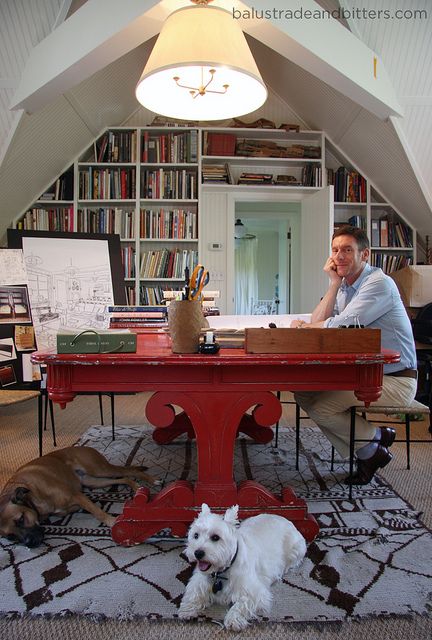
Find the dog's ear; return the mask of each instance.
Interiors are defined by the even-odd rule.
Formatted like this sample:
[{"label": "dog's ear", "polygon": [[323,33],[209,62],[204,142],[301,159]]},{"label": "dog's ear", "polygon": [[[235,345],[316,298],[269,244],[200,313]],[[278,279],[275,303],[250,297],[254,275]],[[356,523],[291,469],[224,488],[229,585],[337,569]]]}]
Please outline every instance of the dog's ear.
[{"label": "dog's ear", "polygon": [[224,521],[235,526],[236,525],[238,524],[238,512],[239,506],[235,505],[231,507],[225,512],[224,519]]},{"label": "dog's ear", "polygon": [[17,487],[14,494],[11,499],[11,503],[22,505],[26,503],[26,495],[31,491],[27,488],[23,487]]},{"label": "dog's ear", "polygon": [[205,503],[204,502],[201,506],[201,511],[200,515],[204,515],[203,516],[210,514],[211,511],[210,510],[209,506]]}]

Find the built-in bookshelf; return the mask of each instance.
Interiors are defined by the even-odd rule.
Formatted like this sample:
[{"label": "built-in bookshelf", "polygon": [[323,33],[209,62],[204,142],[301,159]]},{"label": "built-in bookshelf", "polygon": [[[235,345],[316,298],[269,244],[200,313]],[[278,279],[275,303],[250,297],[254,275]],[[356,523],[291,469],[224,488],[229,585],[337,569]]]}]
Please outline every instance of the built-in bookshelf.
[{"label": "built-in bookshelf", "polygon": [[278,129],[202,129],[202,156],[201,161],[203,187],[220,184],[224,189],[228,183],[230,188],[243,187],[292,188],[305,187],[318,188],[322,186],[323,160],[323,133],[315,131],[289,131]]},{"label": "built-in bookshelf", "polygon": [[378,192],[369,176],[364,175],[321,131],[275,129],[196,127],[146,127],[113,127],[105,131],[75,159],[59,177],[47,187],[30,209],[18,217],[17,226],[22,229],[95,233],[115,233],[120,235],[123,266],[130,304],[160,304],[163,300],[163,291],[182,288],[186,264],[190,269],[197,263],[199,251],[203,253],[205,262],[212,257],[206,252],[215,237],[200,240],[203,201],[213,213],[211,201],[215,195],[219,209],[214,214],[224,215],[219,196],[247,192],[260,199],[300,198],[311,195],[329,184],[334,184],[334,225],[348,223],[364,227],[372,241],[371,261],[389,271],[415,262],[415,231],[398,211]]},{"label": "built-in bookshelf", "polygon": [[334,185],[334,219],[335,227],[350,224],[365,229],[370,239],[371,245],[370,264],[382,268],[387,274],[415,263],[415,231],[407,222],[399,211],[386,201],[370,180],[366,179],[361,173],[331,141],[326,140],[326,175],[328,184]]},{"label": "built-in bookshelf", "polygon": [[176,128],[174,130],[146,128],[140,131],[140,189],[137,234],[138,239],[137,254],[139,258],[137,265],[136,290],[141,304],[163,304],[163,291],[170,289],[181,289],[184,281],[184,271],[187,265],[191,270],[198,262],[199,143],[199,133],[197,128]]}]

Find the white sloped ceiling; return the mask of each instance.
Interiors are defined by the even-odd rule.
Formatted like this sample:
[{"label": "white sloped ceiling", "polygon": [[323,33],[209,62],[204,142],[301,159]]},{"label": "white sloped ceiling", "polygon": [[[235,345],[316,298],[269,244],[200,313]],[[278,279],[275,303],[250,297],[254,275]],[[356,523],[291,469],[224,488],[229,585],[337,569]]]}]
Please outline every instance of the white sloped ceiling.
[{"label": "white sloped ceiling", "polygon": [[[405,117],[398,120],[397,125],[380,120],[348,98],[252,37],[249,41],[264,79],[271,91],[271,99],[260,114],[279,123],[294,120],[314,129],[323,129],[329,136],[375,184],[395,207],[425,236],[432,227],[430,199],[432,174],[432,151],[428,142],[432,133],[430,47],[431,28],[423,25],[373,23],[365,21],[359,25],[351,21],[353,32],[358,25],[358,32],[367,45],[380,53],[405,110]],[[122,124],[126,121],[145,124],[151,115],[138,108],[134,93],[134,88],[153,44],[153,40],[145,43],[93,75],[33,115],[19,116],[8,108],[30,49],[46,36],[54,26],[64,4],[59,0],[2,0],[0,4],[0,150],[0,238],[14,218],[29,206],[82,149],[86,147],[103,128]],[[406,56],[396,55],[402,43],[406,50]],[[400,142],[399,127],[402,127],[404,145]],[[253,120],[259,114],[252,114],[246,119]],[[412,46],[416,56],[408,55]],[[396,79],[399,69],[403,78]],[[379,3],[368,0],[368,6]]]}]

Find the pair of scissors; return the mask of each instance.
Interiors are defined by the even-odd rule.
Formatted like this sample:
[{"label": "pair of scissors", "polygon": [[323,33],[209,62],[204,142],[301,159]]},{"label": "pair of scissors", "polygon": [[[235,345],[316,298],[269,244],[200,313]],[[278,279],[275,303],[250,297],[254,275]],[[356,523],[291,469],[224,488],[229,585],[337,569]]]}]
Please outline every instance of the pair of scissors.
[{"label": "pair of scissors", "polygon": [[198,264],[195,268],[192,274],[190,281],[190,287],[189,300],[200,300],[202,297],[202,291],[204,287],[208,284],[209,280],[209,272],[205,269],[203,265]]}]

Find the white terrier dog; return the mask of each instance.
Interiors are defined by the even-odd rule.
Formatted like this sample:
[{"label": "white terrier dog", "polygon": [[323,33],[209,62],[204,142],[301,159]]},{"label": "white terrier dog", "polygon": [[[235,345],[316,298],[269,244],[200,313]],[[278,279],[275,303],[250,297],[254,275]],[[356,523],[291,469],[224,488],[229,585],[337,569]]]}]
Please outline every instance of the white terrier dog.
[{"label": "white terrier dog", "polygon": [[189,562],[197,561],[197,565],[188,584],[179,609],[179,618],[194,618],[213,602],[232,605],[224,619],[224,624],[227,629],[238,631],[245,628],[250,620],[256,618],[258,614],[268,615],[271,605],[272,597],[270,588],[273,582],[280,579],[289,568],[298,565],[304,557],[306,550],[306,544],[303,537],[291,522],[278,515],[261,514],[245,520],[240,524],[237,519],[238,505],[229,508],[223,516],[212,513],[207,505],[203,503],[201,512],[190,527],[186,552]]}]

